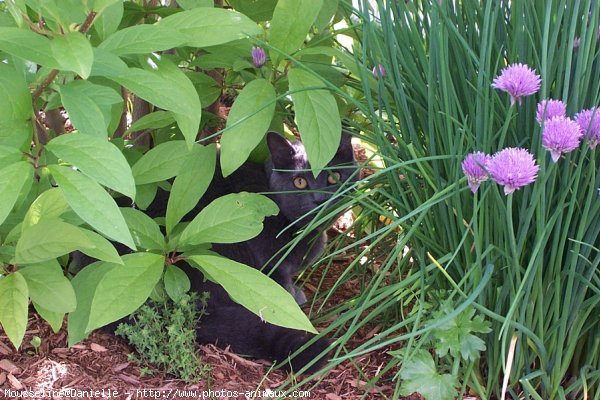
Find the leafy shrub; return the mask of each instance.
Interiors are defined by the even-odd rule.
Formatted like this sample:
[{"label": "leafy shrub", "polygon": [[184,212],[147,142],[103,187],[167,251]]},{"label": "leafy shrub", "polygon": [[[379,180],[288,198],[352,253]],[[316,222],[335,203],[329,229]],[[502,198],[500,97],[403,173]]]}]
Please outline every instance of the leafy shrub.
[{"label": "leafy shrub", "polygon": [[139,356],[132,355],[138,364],[145,366],[149,363],[164,371],[190,383],[205,379],[210,369],[200,358],[197,353],[196,334],[197,322],[204,312],[206,297],[199,298],[197,292],[189,295],[182,295],[177,302],[167,299],[160,301],[149,301],[132,314],[128,322],[119,324],[115,333],[127,339],[130,344],[135,348]]}]

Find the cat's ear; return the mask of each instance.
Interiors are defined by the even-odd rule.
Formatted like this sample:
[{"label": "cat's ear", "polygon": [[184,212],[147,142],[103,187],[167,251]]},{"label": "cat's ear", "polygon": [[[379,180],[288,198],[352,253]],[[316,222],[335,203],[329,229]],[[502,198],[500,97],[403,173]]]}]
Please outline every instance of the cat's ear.
[{"label": "cat's ear", "polygon": [[342,132],[340,144],[336,153],[336,158],[341,160],[348,161],[354,161],[354,154],[352,145],[351,140],[352,136],[346,132]]},{"label": "cat's ear", "polygon": [[282,136],[275,132],[267,132],[267,144],[269,148],[271,155],[272,161],[275,168],[284,169],[288,167],[296,152],[296,151],[292,143]]}]

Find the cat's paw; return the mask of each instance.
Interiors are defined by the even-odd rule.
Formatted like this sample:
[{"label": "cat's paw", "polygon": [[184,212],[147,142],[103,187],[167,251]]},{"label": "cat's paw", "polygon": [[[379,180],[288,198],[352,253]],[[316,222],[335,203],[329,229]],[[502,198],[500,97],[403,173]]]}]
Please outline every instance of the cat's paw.
[{"label": "cat's paw", "polygon": [[[324,337],[314,340],[314,336],[309,334],[302,334],[301,336],[297,336],[292,340],[288,342],[287,361],[281,365],[283,369],[297,373],[310,364],[308,368],[302,371],[303,374],[311,374],[317,371],[323,367],[327,361],[329,353],[327,350],[330,346],[330,341]],[[312,342],[301,352],[292,358],[288,357],[295,353],[309,342]]]},{"label": "cat's paw", "polygon": [[290,287],[290,292],[294,298],[294,299],[298,305],[302,305],[306,303],[307,302],[307,298],[305,294],[301,288],[295,285],[292,285],[291,289]]}]

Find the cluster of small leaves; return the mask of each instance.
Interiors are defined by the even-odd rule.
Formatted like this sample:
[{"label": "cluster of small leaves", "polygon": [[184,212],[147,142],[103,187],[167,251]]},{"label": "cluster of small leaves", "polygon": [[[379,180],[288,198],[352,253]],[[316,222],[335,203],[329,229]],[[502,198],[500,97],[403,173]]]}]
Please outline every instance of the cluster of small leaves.
[{"label": "cluster of small leaves", "polygon": [[189,383],[198,381],[205,378],[210,370],[209,366],[203,363],[197,352],[196,337],[197,322],[204,312],[204,308],[206,304],[206,293],[201,298],[195,292],[190,295],[184,295],[176,302],[168,299],[164,301],[149,301],[132,314],[128,322],[121,323],[115,332],[126,339],[136,350],[139,355],[131,357],[139,364],[146,366],[150,364]]},{"label": "cluster of small leaves", "polygon": [[[428,337],[420,341],[420,346],[430,347],[434,349],[436,358],[428,351],[420,349],[408,353],[405,349],[390,353],[402,360],[402,367],[399,376],[402,381],[401,394],[407,396],[415,392],[419,393],[429,400],[441,400],[454,399],[457,394],[461,372],[455,368],[449,373],[452,367],[479,359],[480,355],[486,348],[484,341],[475,334],[486,334],[491,331],[490,324],[480,315],[475,315],[474,307],[469,307],[452,318],[447,318],[454,312],[455,304],[450,300],[445,300],[440,302],[439,309],[432,312],[429,324],[432,328]],[[440,319],[445,322],[439,323]]]}]

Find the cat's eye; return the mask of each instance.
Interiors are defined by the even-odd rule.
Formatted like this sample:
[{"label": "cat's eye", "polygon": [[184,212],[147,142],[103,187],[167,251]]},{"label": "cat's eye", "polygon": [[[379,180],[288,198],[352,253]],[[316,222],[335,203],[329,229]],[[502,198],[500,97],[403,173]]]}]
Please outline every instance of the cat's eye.
[{"label": "cat's eye", "polygon": [[341,178],[341,174],[338,172],[332,172],[328,177],[328,183],[332,185],[337,184],[340,182]]},{"label": "cat's eye", "polygon": [[302,177],[295,177],[293,181],[294,185],[297,189],[305,189],[308,185],[308,183],[306,179]]}]

